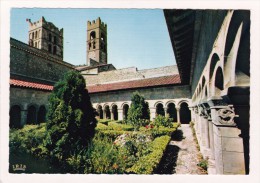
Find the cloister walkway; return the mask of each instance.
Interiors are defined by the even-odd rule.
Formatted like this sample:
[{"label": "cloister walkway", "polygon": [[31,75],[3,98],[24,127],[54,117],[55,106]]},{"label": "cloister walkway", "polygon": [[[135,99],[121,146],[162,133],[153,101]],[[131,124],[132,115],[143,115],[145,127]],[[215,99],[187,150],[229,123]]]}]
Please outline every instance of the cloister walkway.
[{"label": "cloister walkway", "polygon": [[206,174],[201,168],[197,166],[200,160],[200,153],[197,148],[196,146],[196,142],[193,136],[191,128],[188,124],[182,124],[178,129],[174,135],[173,134],[172,139],[168,146],[166,150],[166,152],[162,159],[158,168],[155,172],[155,173],[162,174],[193,174],[197,175]]}]

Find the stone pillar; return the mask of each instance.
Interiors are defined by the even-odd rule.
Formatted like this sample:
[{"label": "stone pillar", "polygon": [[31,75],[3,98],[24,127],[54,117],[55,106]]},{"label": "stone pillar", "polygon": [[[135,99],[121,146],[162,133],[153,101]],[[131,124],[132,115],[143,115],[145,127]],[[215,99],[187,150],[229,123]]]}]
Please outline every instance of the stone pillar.
[{"label": "stone pillar", "polygon": [[180,107],[176,107],[177,117],[177,122],[180,123],[181,123],[180,120]]},{"label": "stone pillar", "polygon": [[22,126],[26,125],[27,120],[27,116],[28,110],[21,110],[21,126],[24,127]]},{"label": "stone pillar", "polygon": [[107,119],[106,116],[107,118],[105,110],[105,108],[103,111],[103,119]]},{"label": "stone pillar", "polygon": [[118,120],[123,120],[124,119],[123,116],[123,109],[122,108],[118,108]]},{"label": "stone pillar", "polygon": [[167,111],[167,107],[164,107],[165,116],[169,115],[168,114]]},{"label": "stone pillar", "polygon": [[114,120],[114,114],[112,109],[110,109],[110,114],[111,120]]},{"label": "stone pillar", "polygon": [[150,107],[150,120],[153,121],[155,119],[156,115],[156,108],[152,107]]},{"label": "stone pillar", "polygon": [[243,146],[243,140],[239,136],[242,132],[237,128],[234,118],[238,116],[235,114],[234,109],[232,105],[227,105],[223,100],[219,99],[213,99],[208,102],[210,106],[213,125],[215,158],[216,172],[218,174],[245,174],[245,166]]}]

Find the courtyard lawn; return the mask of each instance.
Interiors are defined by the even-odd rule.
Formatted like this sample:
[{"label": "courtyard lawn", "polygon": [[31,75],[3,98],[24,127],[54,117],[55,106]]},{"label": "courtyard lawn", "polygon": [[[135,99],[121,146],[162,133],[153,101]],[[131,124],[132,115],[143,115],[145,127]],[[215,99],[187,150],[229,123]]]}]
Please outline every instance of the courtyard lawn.
[{"label": "courtyard lawn", "polygon": [[75,152],[66,159],[66,162],[58,162],[52,158],[45,146],[46,124],[34,125],[27,125],[22,129],[14,129],[10,130],[10,173],[19,173],[19,171],[13,171],[12,165],[19,164],[27,165],[24,173],[70,173],[115,174],[152,174],[160,162],[167,146],[170,140],[171,133],[175,131],[178,127],[178,123],[172,123],[171,127],[155,126],[152,124],[140,127],[137,131],[131,124],[126,124],[122,121],[100,120],[99,121],[95,130],[96,131],[95,136],[92,141],[85,149],[75,149]]}]

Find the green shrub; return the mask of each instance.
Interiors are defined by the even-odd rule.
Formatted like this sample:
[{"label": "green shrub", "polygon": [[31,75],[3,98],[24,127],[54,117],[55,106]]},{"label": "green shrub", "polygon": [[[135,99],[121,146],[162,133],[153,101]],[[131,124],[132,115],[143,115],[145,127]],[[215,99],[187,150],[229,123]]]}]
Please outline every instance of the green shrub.
[{"label": "green shrub", "polygon": [[50,95],[49,102],[48,119],[46,129],[47,127],[46,147],[49,151],[51,156],[60,160],[64,160],[68,158],[75,148],[84,148],[88,143],[94,136],[96,124],[97,122],[95,118],[96,112],[92,106],[86,87],[85,81],[82,75],[75,71],[70,71],[65,75],[63,80],[58,82],[54,87],[52,94]]},{"label": "green shrub", "polygon": [[120,130],[127,131],[133,131],[134,129],[135,128],[131,125],[124,124],[120,124],[116,122],[111,122],[107,125],[110,127],[114,130],[117,130],[122,131]]},{"label": "green shrub", "polygon": [[98,123],[101,123],[105,125],[108,125],[109,121],[110,122],[112,121],[109,119],[100,119],[99,118]]},{"label": "green shrub", "polygon": [[151,153],[140,158],[131,168],[127,169],[127,172],[131,173],[140,174],[152,174],[154,169],[157,167],[169,142],[170,141],[170,137],[168,136],[163,136],[156,138],[152,143],[150,147]]},{"label": "green shrub", "polygon": [[111,130],[112,128],[102,123],[98,123],[96,128],[94,128],[98,131],[103,130]]},{"label": "green shrub", "polygon": [[46,137],[46,128],[45,130],[46,124],[44,123],[39,124],[41,125],[26,125],[21,129],[11,129],[10,131],[9,138],[9,142],[10,154],[14,154],[29,153],[34,155],[38,157],[42,157],[47,155],[47,149],[43,146],[44,140]]},{"label": "green shrub", "polygon": [[172,127],[173,125],[173,119],[168,117],[170,116],[168,115],[165,116],[159,115],[158,114],[154,120],[154,125],[157,127],[161,126],[168,127]]},{"label": "green shrub", "polygon": [[202,168],[203,170],[207,171],[208,165],[208,161],[204,159],[203,159],[196,165]]},{"label": "green shrub", "polygon": [[[114,140],[119,136],[126,133],[127,132],[120,130],[122,131],[114,130],[102,130],[98,131],[98,132],[101,137],[107,137],[113,140]],[[127,133],[131,134],[129,133],[133,133],[130,131],[128,132]]]},{"label": "green shrub", "polygon": [[143,124],[145,120],[149,120],[150,118],[150,112],[148,103],[146,102],[145,101],[144,97],[141,96],[138,92],[134,92],[131,99],[131,105],[128,111],[128,119],[127,119],[129,123],[133,125],[136,128],[134,129],[139,129],[139,127]]}]

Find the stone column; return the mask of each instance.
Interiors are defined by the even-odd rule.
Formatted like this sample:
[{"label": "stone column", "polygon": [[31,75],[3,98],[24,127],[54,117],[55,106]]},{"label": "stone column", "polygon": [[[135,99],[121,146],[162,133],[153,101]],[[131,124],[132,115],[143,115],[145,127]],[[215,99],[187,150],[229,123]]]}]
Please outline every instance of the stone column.
[{"label": "stone column", "polygon": [[177,117],[177,122],[180,123],[181,123],[180,120],[180,107],[176,107]]},{"label": "stone column", "polygon": [[114,120],[114,114],[112,109],[110,109],[110,114],[111,120]]},{"label": "stone column", "polygon": [[234,109],[232,105],[227,105],[223,100],[219,99],[213,99],[208,102],[210,106],[213,125],[215,158],[216,172],[218,174],[245,174],[245,166],[243,146],[243,140],[239,136],[242,132],[237,128],[234,118],[238,116],[235,114]]},{"label": "stone column", "polygon": [[22,126],[26,125],[27,119],[27,115],[28,111],[26,110],[21,110],[21,126],[24,127]]},{"label": "stone column", "polygon": [[103,111],[103,119],[108,119],[106,117],[106,113],[104,109]]},{"label": "stone column", "polygon": [[167,111],[167,107],[164,107],[165,116],[169,115],[168,114]]},{"label": "stone column", "polygon": [[150,120],[153,121],[155,119],[156,115],[156,108],[152,107],[150,107]]},{"label": "stone column", "polygon": [[123,116],[123,109],[122,108],[118,108],[118,120],[123,120],[124,119]]}]

